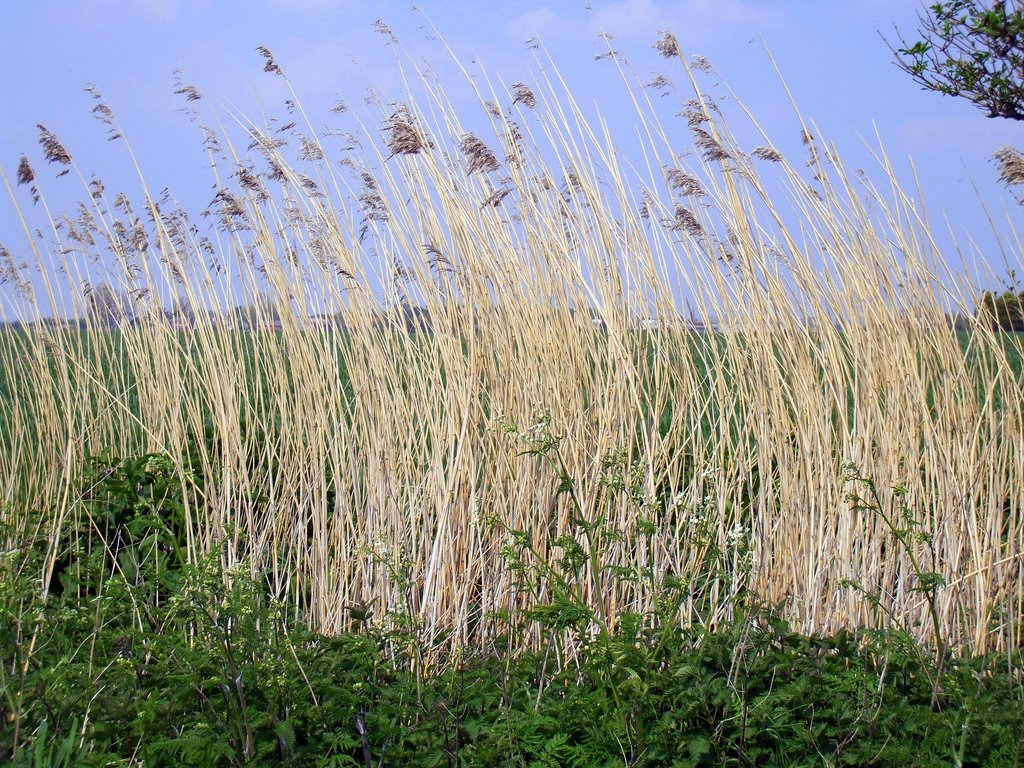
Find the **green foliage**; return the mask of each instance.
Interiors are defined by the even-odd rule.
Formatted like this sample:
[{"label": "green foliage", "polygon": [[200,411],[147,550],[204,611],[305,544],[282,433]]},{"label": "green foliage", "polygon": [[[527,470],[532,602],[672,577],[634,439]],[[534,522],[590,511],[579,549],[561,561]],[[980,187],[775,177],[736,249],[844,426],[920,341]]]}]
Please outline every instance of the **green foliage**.
[{"label": "green foliage", "polygon": [[[609,563],[612,545],[649,546],[657,528],[649,517],[665,513],[674,500],[647,498],[640,473],[620,451],[606,457],[601,499],[585,499],[557,454],[561,439],[544,419],[526,436],[526,453],[557,468],[555,496],[574,499],[575,518],[547,558],[526,532],[509,530],[508,563],[529,603],[519,615],[504,617],[511,633],[535,632],[542,640],[540,652],[515,654],[466,649],[429,670],[421,661],[431,653],[410,617],[384,628],[362,611],[347,632],[328,638],[291,621],[261,575],[229,559],[226,548],[195,564],[176,556],[184,509],[201,498],[193,480],[170,471],[164,456],[95,461],[85,483],[85,509],[57,544],[64,565],[59,588],[44,590],[39,580],[53,543],[37,539],[0,554],[0,757],[22,766],[108,765],[185,766],[712,766],[1013,765],[1024,759],[1024,689],[1019,652],[979,658],[933,657],[900,631],[842,632],[830,638],[795,634],[775,606],[765,605],[746,590],[743,538],[721,549],[696,526],[693,545],[705,554],[698,575],[683,578]],[[652,610],[608,616],[589,596],[595,580],[641,583],[655,595]],[[685,611],[713,578],[731,587],[732,618],[713,624]],[[881,507],[903,545],[928,550],[900,495],[892,507]],[[631,531],[617,531],[600,510],[622,496],[647,514]],[[106,548],[82,546],[81,527],[104,530]],[[865,506],[874,509],[869,481],[855,475]],[[921,568],[921,591],[939,590]],[[933,706],[938,679],[944,689],[943,706]],[[399,557],[393,576],[404,577]]]},{"label": "green foliage", "polygon": [[919,39],[911,44],[901,38],[895,50],[898,66],[926,89],[964,98],[984,109],[989,117],[1002,117],[1017,120],[1024,118],[1024,8],[1018,0],[989,2],[985,0],[951,0],[931,4],[919,16]]},{"label": "green foliage", "polygon": [[14,764],[34,768],[72,768],[83,761],[88,751],[79,736],[77,723],[73,723],[64,738],[59,740],[48,738],[48,724],[44,721],[40,725],[32,743],[20,753]]}]

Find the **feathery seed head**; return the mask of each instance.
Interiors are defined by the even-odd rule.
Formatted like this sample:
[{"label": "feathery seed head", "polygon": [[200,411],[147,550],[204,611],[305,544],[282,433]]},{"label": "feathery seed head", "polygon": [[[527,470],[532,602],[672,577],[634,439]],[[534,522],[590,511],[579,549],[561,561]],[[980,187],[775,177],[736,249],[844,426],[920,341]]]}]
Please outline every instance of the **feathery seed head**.
[{"label": "feathery seed head", "polygon": [[500,206],[505,198],[510,194],[511,190],[507,187],[503,186],[496,189],[484,200],[480,207],[482,209],[489,206],[496,208]]},{"label": "feathery seed head", "polygon": [[659,33],[660,37],[655,42],[652,46],[665,58],[673,58],[681,56],[681,50],[679,46],[677,38],[669,31],[664,30]]},{"label": "feathery seed head", "polygon": [[666,227],[672,231],[684,231],[695,237],[700,236],[704,234],[704,229],[692,211],[688,208],[682,205],[677,204],[675,208],[674,219],[665,222]]},{"label": "feathery seed head", "polygon": [[670,88],[672,84],[668,77],[663,74],[657,74],[651,81],[647,83],[646,87],[652,88],[656,90],[662,90]]},{"label": "feathery seed head", "polygon": [[751,155],[759,159],[771,162],[780,162],[783,160],[783,156],[776,150],[772,148],[763,146],[758,146],[751,153]]},{"label": "feathery seed head", "polygon": [[388,118],[384,129],[387,134],[385,140],[388,147],[391,152],[387,159],[399,155],[407,155],[416,154],[427,148],[433,148],[433,143],[424,137],[416,125],[412,112],[407,105],[402,104],[398,106]]},{"label": "feathery seed head", "polygon": [[183,95],[188,102],[202,100],[202,93],[193,85],[183,84],[173,92],[178,95]]},{"label": "feathery seed head", "polygon": [[17,185],[23,185],[32,184],[35,180],[35,174],[26,156],[22,154],[17,171]]},{"label": "feathery seed head", "polygon": [[258,46],[255,50],[261,54],[265,60],[264,71],[266,72],[283,76],[284,74],[280,67],[277,64],[271,51],[266,46]]},{"label": "feathery seed head", "polygon": [[525,83],[516,83],[512,86],[514,98],[513,103],[521,103],[525,106],[532,109],[537,106],[537,100],[532,90]]},{"label": "feathery seed head", "polygon": [[387,37],[390,43],[396,44],[399,42],[397,37],[386,23],[382,19],[377,19],[372,25],[372,27],[377,33]]},{"label": "feathery seed head", "polygon": [[701,55],[693,55],[691,62],[692,69],[702,72],[712,72],[713,68],[708,59]]},{"label": "feathery seed head", "polygon": [[[44,156],[48,162],[64,165],[70,165],[72,162],[72,158],[66,149],[53,133],[40,124],[37,127],[40,133],[39,143],[43,150]],[[66,169],[58,175],[63,175],[68,171]]]},{"label": "feathery seed head", "polygon": [[472,133],[467,133],[461,138],[460,148],[467,162],[467,173],[471,174],[479,172],[485,173],[497,170],[500,166],[495,153],[480,139]]},{"label": "feathery seed head", "polygon": [[1024,155],[1017,149],[1009,146],[1005,146],[993,154],[992,159],[996,162],[999,172],[999,179],[1008,186],[1016,185],[1024,183]]},{"label": "feathery seed head", "polygon": [[703,195],[704,191],[697,178],[689,174],[677,167],[667,167],[665,170],[665,178],[671,188],[679,191],[685,195]]}]

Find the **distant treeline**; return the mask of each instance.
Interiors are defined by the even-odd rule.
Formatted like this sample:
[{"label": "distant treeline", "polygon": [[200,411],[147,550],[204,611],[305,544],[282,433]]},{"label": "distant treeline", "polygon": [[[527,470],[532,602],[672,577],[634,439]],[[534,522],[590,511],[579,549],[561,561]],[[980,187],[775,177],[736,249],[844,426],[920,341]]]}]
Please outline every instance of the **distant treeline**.
[{"label": "distant treeline", "polygon": [[1007,290],[1000,294],[990,291],[984,293],[978,306],[978,316],[992,328],[1007,331],[1024,332],[1024,291],[1015,292],[1011,290]]}]

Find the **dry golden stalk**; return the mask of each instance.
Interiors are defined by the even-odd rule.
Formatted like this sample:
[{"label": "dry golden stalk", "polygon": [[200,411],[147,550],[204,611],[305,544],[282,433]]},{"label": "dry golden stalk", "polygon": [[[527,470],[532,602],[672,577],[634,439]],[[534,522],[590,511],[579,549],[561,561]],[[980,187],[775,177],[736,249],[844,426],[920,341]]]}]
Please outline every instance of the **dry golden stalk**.
[{"label": "dry golden stalk", "polygon": [[[544,408],[562,439],[559,451],[585,507],[628,533],[643,516],[658,526],[649,550],[613,542],[607,562],[685,576],[702,563],[697,525],[726,553],[749,552],[750,588],[784,608],[797,630],[827,631],[881,620],[844,579],[875,587],[893,613],[913,626],[926,615],[907,560],[876,516],[851,507],[839,467],[846,458],[875,478],[884,504],[898,482],[907,486],[914,516],[935,543],[938,569],[948,582],[939,611],[952,647],[979,650],[1021,643],[1020,625],[989,628],[994,610],[1018,616],[1024,608],[1024,427],[1024,395],[1010,357],[1021,349],[979,324],[959,336],[940,297],[954,281],[919,210],[882,154],[881,175],[894,196],[869,200],[830,148],[817,190],[763,138],[752,156],[773,162],[771,180],[761,178],[698,92],[688,114],[698,150],[690,167],[679,167],[689,150],[653,114],[639,113],[654,179],[638,175],[548,69],[536,89],[513,85],[514,103],[548,106],[515,123],[492,108],[495,89],[477,83],[481,118],[494,134],[468,133],[446,97],[427,78],[387,114],[366,117],[351,138],[344,171],[314,135],[293,150],[272,130],[248,124],[238,152],[230,133],[203,137],[211,151],[216,197],[206,232],[166,196],[105,204],[102,187],[86,186],[82,212],[68,223],[49,222],[55,249],[28,241],[29,289],[23,265],[4,255],[2,276],[32,295],[2,297],[26,324],[17,344],[0,332],[0,480],[0,515],[28,508],[50,510],[50,535],[79,510],[75,482],[86,454],[165,451],[203,479],[205,499],[185,512],[190,557],[215,549],[266,574],[276,592],[325,632],[348,627],[347,606],[373,601],[380,619],[397,610],[412,612],[426,636],[455,644],[483,641],[502,630],[485,617],[528,603],[502,555],[506,528],[527,531],[538,552],[558,554],[552,542],[571,527],[571,512],[552,467],[517,456],[520,447],[498,424],[510,420],[529,436]],[[652,594],[586,571],[581,589],[606,614],[651,608]],[[605,496],[603,457],[621,451],[635,470],[644,506]],[[694,596],[679,618],[713,623],[727,616],[739,583],[719,575],[706,589],[711,608],[697,617]],[[86,283],[110,288],[104,311],[86,312]],[[77,304],[82,328],[40,321],[40,316],[64,316]],[[43,153],[63,164],[71,156],[46,132]],[[490,143],[509,156],[500,179],[475,173],[500,170]],[[677,58],[678,42],[666,34],[658,50]],[[281,73],[269,51],[261,49],[268,72]],[[164,312],[169,295],[178,297],[173,319]],[[17,180],[36,183],[27,161]],[[250,140],[262,166],[243,156]],[[383,147],[372,126],[385,124]]]}]

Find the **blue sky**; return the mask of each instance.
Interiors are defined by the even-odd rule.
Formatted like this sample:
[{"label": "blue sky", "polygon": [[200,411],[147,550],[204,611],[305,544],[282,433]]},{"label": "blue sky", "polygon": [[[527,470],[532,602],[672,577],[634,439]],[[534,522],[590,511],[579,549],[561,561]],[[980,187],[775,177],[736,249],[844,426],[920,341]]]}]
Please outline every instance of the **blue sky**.
[{"label": "blue sky", "polygon": [[[593,61],[606,45],[596,35],[600,28],[616,36],[613,42],[643,78],[673,69],[650,48],[660,29],[672,29],[686,53],[705,56],[781,147],[797,143],[800,131],[764,48],[770,48],[803,114],[855,164],[871,162],[862,141],[873,143],[876,128],[907,186],[914,183],[907,157],[912,155],[930,215],[938,227],[950,226],[964,245],[972,241],[994,272],[1006,271],[974,186],[999,222],[1019,218],[1021,209],[999,182],[990,155],[1005,144],[1024,147],[1024,124],[989,119],[965,101],[925,92],[894,66],[881,34],[892,36],[894,25],[912,34],[920,2],[908,0],[592,0],[590,11],[577,0],[482,2],[419,0],[420,13],[412,11],[408,1],[302,0],[29,0],[6,3],[0,37],[0,167],[13,179],[21,152],[29,155],[49,195],[61,193],[55,169],[44,167],[37,144],[37,122],[56,132],[86,173],[96,171],[111,188],[110,174],[124,167],[124,146],[105,141],[105,129],[89,116],[92,103],[82,87],[95,82],[117,115],[153,189],[169,186],[196,211],[209,201],[210,181],[197,135],[180,110],[182,99],[173,93],[172,74],[178,67],[227,121],[235,110],[260,121],[260,114],[281,115],[282,83],[264,73],[255,46],[270,47],[317,124],[339,97],[357,101],[369,85],[397,94],[401,85],[393,51],[371,25],[383,18],[412,57],[430,59],[445,83],[462,79],[424,23],[425,13],[464,62],[476,62],[507,82],[528,79],[537,66],[524,40],[539,33],[580,103],[594,103],[611,119],[614,135],[625,144],[633,134],[624,95],[608,62]],[[11,204],[0,201],[0,241],[15,251],[24,241]],[[28,195],[22,187],[18,198],[27,205]]]}]

